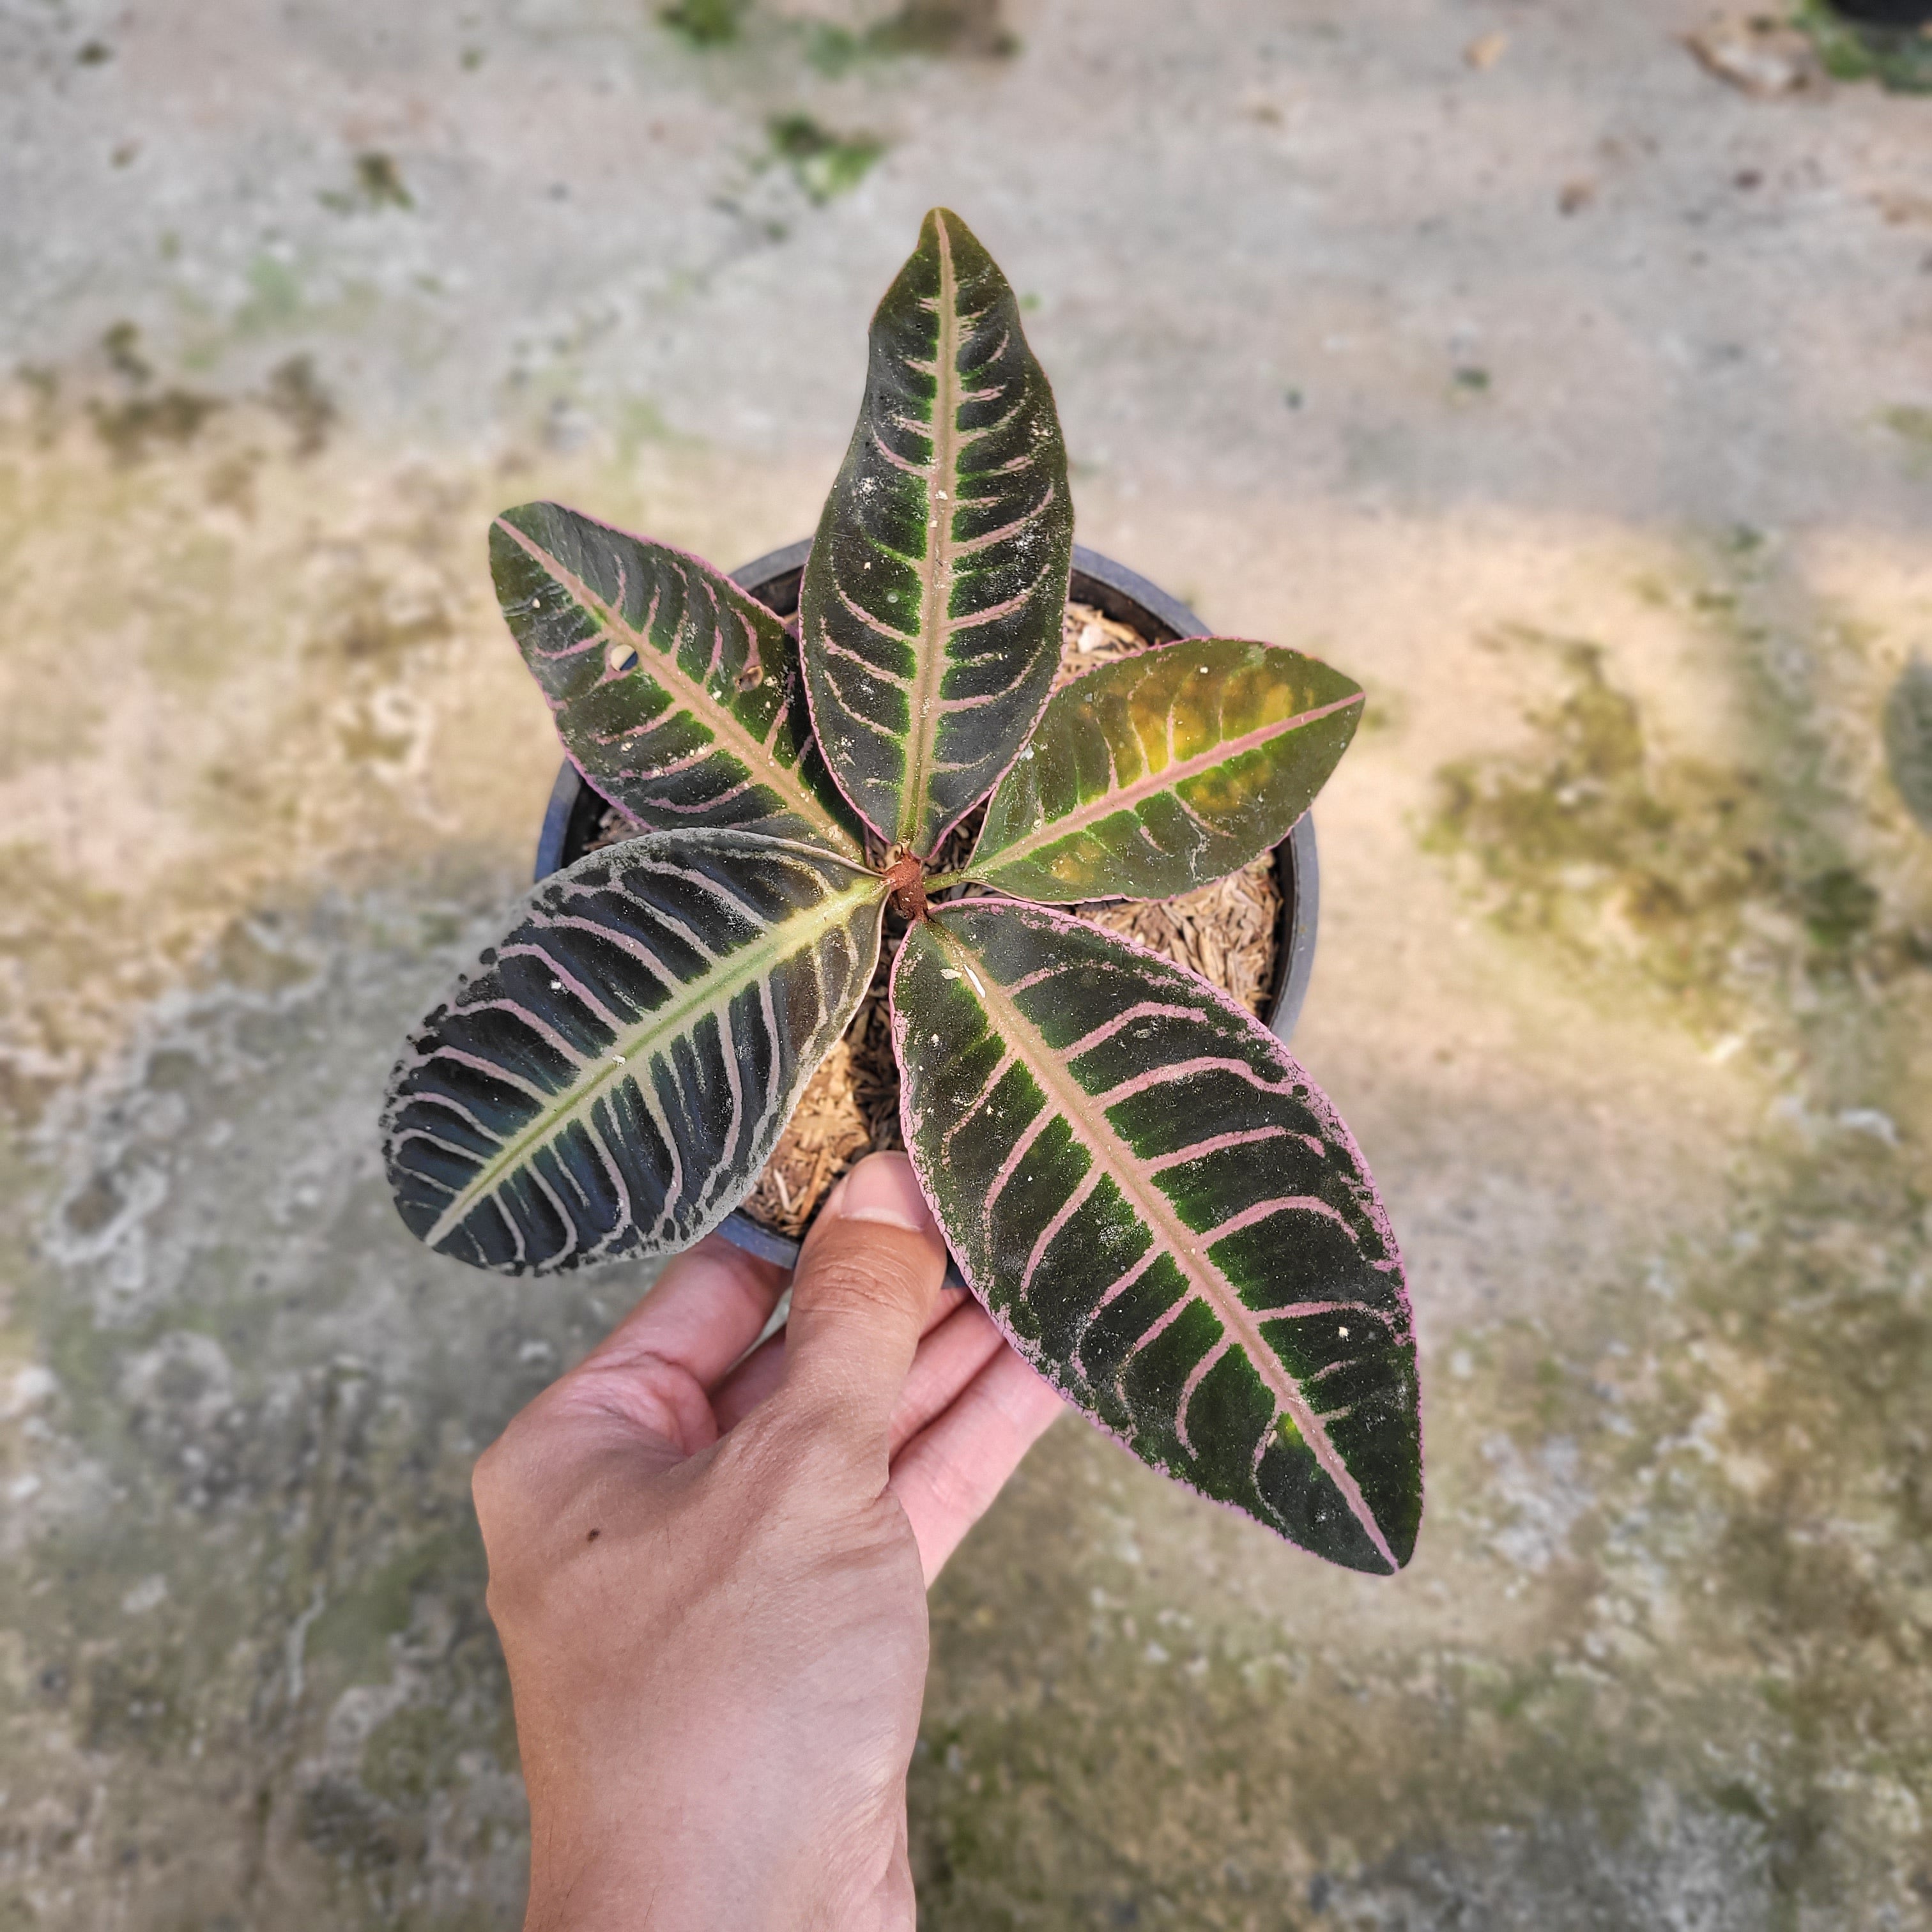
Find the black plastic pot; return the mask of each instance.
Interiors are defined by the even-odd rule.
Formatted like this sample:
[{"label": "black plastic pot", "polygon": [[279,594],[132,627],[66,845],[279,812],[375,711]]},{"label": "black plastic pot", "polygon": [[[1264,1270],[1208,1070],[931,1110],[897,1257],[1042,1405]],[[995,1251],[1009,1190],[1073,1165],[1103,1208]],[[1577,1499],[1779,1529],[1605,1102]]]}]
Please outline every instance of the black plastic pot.
[{"label": "black plastic pot", "polygon": [[[1277,946],[1276,985],[1266,1018],[1270,1030],[1285,1043],[1290,1039],[1305,998],[1314,962],[1318,911],[1318,860],[1312,814],[1304,814],[1274,854],[1282,904]],[[1075,546],[1070,595],[1159,644],[1210,633],[1194,613],[1150,582],[1094,550]],[[567,760],[560,772],[543,820],[534,874],[538,881],[583,855],[597,831],[608,805]],[[730,574],[738,586],[782,617],[790,618],[798,608],[800,580],[811,542],[807,539],[766,554]],[[734,1211],[721,1226],[725,1238],[752,1252],[789,1268],[795,1264],[800,1244]]]}]

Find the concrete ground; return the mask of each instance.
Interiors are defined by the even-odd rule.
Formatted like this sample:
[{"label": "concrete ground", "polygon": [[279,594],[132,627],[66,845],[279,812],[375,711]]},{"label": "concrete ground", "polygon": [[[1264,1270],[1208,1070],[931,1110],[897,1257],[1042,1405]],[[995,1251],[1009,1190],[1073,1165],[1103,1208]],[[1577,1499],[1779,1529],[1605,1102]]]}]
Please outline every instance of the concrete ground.
[{"label": "concrete ground", "polygon": [[866,316],[934,200],[960,210],[1022,290],[1074,452],[1080,532],[1236,632],[1316,650],[1365,680],[1371,718],[1324,800],[1322,954],[1298,1047],[1358,1132],[1406,1244],[1423,1341],[1430,1502],[1415,1564],[1388,1582],[1334,1572],[1178,1492],[1072,1420],[1054,1430],[934,1594],[935,1662],[911,1799],[923,1922],[934,1928],[1906,1928],[1932,1927],[1932,840],[1906,816],[1880,745],[1884,694],[1932,632],[1932,103],[1845,84],[1754,98],[1692,58],[1690,0],[1016,0],[1010,5],[685,0],[673,26],[643,0],[292,0],[278,8],[0,0],[0,1929],[508,1928],[520,1910],[525,1814],[466,1485],[478,1449],[646,1284],[637,1266],[532,1288],[476,1276],[406,1238],[377,1172],[373,1122],[398,1040],[517,894],[557,753],[490,598],[482,536],[492,510],[541,493],[734,563],[808,530],[856,407]]}]

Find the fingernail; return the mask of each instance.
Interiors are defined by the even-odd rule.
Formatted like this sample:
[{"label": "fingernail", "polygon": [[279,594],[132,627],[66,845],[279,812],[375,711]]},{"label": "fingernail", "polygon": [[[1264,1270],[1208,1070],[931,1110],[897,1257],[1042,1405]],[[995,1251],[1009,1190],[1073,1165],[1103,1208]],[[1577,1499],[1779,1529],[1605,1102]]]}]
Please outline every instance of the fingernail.
[{"label": "fingernail", "polygon": [[903,1154],[884,1153],[866,1156],[844,1177],[825,1204],[824,1213],[836,1218],[886,1223],[914,1232],[924,1232],[932,1226],[932,1216],[908,1159]]}]

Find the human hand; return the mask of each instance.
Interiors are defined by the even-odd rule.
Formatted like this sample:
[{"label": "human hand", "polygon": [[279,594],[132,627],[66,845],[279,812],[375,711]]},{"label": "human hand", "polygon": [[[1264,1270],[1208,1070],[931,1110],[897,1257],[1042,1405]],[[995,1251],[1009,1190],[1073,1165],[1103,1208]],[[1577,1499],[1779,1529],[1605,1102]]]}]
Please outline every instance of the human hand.
[{"label": "human hand", "polygon": [[490,1567],[488,1601],[507,1658],[532,1826],[529,1932],[910,1929],[914,1922],[904,1792],[927,1667],[926,1586],[1061,1406],[1056,1394],[1013,1354],[976,1302],[942,1287],[946,1252],[903,1155],[865,1160],[829,1196],[803,1246],[786,1330],[740,1360],[776,1304],[784,1274],[713,1236],[668,1266],[652,1291],[604,1343],[524,1410],[476,1465],[473,1492]]}]

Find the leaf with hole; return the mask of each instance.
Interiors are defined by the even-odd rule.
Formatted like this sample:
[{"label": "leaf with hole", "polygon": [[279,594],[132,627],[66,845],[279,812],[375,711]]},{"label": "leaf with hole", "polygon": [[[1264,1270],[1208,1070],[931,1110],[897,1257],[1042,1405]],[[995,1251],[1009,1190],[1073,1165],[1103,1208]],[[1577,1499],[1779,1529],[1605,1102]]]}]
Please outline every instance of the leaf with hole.
[{"label": "leaf with hole", "polygon": [[526,662],[550,700],[566,749],[592,786],[644,830],[719,827],[814,842],[853,858],[861,851],[860,828],[826,772],[811,731],[795,644],[777,617],[701,560],[549,503],[532,502],[502,513],[490,530],[491,567],[502,610]]},{"label": "leaf with hole", "polygon": [[1018,1351],[1065,1396],[1154,1467],[1340,1564],[1386,1574],[1408,1561],[1421,1513],[1421,1465],[1414,1342],[1399,1253],[1375,1187],[1335,1109],[1277,1041],[1244,1010],[1182,968],[1068,915],[1004,900],[970,899],[941,906],[908,934],[892,970],[892,995],[906,1144],[962,1271]]},{"label": "leaf with hole", "polygon": [[810,1074],[844,1031],[872,977],[879,948],[884,894],[879,879],[861,868],[809,846],[718,831],[646,836],[593,854],[539,885],[519,922],[423,1022],[393,1072],[382,1130],[386,1165],[404,1221],[429,1246],[474,1264],[512,1274],[548,1273],[601,1259],[663,1252],[689,1244],[716,1226],[752,1186]]},{"label": "leaf with hole", "polygon": [[1234,639],[1186,640],[1095,668],[1055,693],[1025,749],[994,791],[967,873],[1008,893],[1047,903],[1172,896],[1227,875],[1280,843],[1325,782],[1354,736],[1364,701],[1360,686],[1326,664],[1292,650]]},{"label": "leaf with hole", "polygon": [[886,841],[929,856],[949,829],[986,794],[1018,752],[1047,700],[1056,668],[1071,560],[1072,521],[1064,443],[1048,383],[1026,343],[1013,290],[958,216],[937,209],[873,319],[866,399],[845,459],[824,507],[802,584],[801,638],[813,721],[829,764],[848,797]]}]

